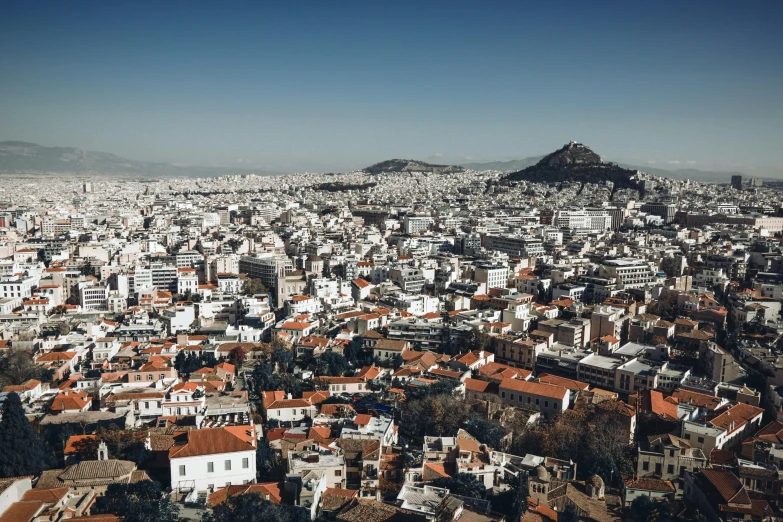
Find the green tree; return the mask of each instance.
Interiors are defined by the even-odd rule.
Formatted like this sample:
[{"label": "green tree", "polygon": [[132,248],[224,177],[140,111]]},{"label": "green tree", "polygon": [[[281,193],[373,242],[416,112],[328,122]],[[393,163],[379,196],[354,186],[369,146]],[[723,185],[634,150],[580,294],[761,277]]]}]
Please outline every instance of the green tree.
[{"label": "green tree", "polygon": [[[635,521],[646,522],[673,522],[683,520],[689,520],[688,518],[684,519],[672,514],[669,502],[664,500],[654,501],[645,496],[640,496],[633,500],[628,512]],[[694,519],[699,520],[698,513]]]},{"label": "green tree", "polygon": [[468,406],[461,400],[455,398],[448,394],[429,395],[416,399],[410,399],[403,404],[401,415],[400,430],[405,437],[418,439],[426,435],[454,435],[464,423],[469,414]]},{"label": "green tree", "polygon": [[18,349],[12,349],[8,355],[0,359],[0,388],[10,385],[19,385],[30,379],[37,379],[41,380],[45,377],[47,372],[43,367],[36,365],[31,354],[24,350]]},{"label": "green tree", "polygon": [[86,276],[90,275],[94,275],[94,268],[92,264],[92,262],[90,258],[86,258],[84,262],[80,267],[79,270],[82,275]]},{"label": "green tree", "polygon": [[268,291],[266,287],[260,279],[256,278],[246,278],[243,284],[242,293],[245,295],[252,295],[260,293],[264,293]]},{"label": "green tree", "polygon": [[261,363],[256,365],[251,374],[252,385],[254,393],[258,396],[260,396],[262,391],[274,391],[279,390],[281,386],[280,377],[275,371],[274,366],[268,363]]},{"label": "green tree", "polygon": [[284,504],[274,504],[264,499],[259,494],[243,494],[227,498],[226,502],[218,505],[203,518],[204,522],[310,522],[310,514],[308,510],[300,507]]},{"label": "green tree", "polygon": [[466,421],[463,428],[480,441],[492,448],[496,449],[501,447],[503,438],[507,435],[509,431],[497,422],[478,415],[471,415]]},{"label": "green tree", "polygon": [[517,476],[511,479],[508,484],[510,488],[491,499],[493,508],[506,515],[506,520],[512,521],[518,521],[527,509],[528,489],[527,474],[521,471]]},{"label": "green tree", "polygon": [[280,371],[290,371],[292,368],[294,360],[294,356],[293,352],[285,348],[278,347],[274,349],[271,355],[272,361],[277,364]]},{"label": "green tree", "polygon": [[268,441],[265,439],[258,443],[256,463],[257,463],[257,472],[263,481],[270,481],[279,480],[284,472],[284,469],[280,466],[282,464],[277,452],[270,446]]},{"label": "green tree", "polygon": [[343,376],[349,369],[348,362],[342,354],[330,351],[322,353],[316,362],[316,372],[318,375],[331,376]]},{"label": "green tree", "polygon": [[98,496],[91,510],[91,514],[112,514],[121,516],[124,522],[177,522],[179,518],[179,508],[171,502],[167,494],[163,492],[159,484],[149,480],[126,484],[110,484],[103,496]]},{"label": "green tree", "polygon": [[482,499],[486,496],[486,489],[481,481],[479,481],[475,475],[466,473],[459,473],[452,477],[442,477],[431,481],[430,485],[437,487],[448,489],[451,494]]},{"label": "green tree", "polygon": [[0,468],[0,478],[32,475],[36,476],[49,467],[50,460],[45,446],[35,433],[30,423],[25,416],[20,397],[15,393],[8,393],[2,407],[0,425]]}]

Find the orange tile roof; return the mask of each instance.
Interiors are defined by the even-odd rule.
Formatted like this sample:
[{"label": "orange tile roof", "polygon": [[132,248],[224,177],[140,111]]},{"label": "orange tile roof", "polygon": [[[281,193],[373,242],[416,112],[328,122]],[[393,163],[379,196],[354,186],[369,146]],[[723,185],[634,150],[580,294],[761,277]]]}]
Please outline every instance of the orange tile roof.
[{"label": "orange tile roof", "polygon": [[754,406],[740,403],[733,406],[727,409],[709,421],[713,426],[724,429],[730,434],[741,429],[754,418],[763,414],[765,409]]},{"label": "orange tile roof", "polygon": [[519,379],[504,379],[500,384],[500,389],[518,392],[561,400],[564,400],[568,393],[568,389],[562,386],[542,383],[523,381]]},{"label": "orange tile roof", "polygon": [[175,458],[199,456],[254,450],[256,446],[255,426],[230,426],[217,428],[205,428],[197,430],[191,430],[175,436],[175,443],[169,451],[169,459]]},{"label": "orange tile roof", "polygon": [[588,390],[589,384],[583,382],[562,377],[549,374],[542,374],[537,378],[539,382],[562,386],[573,391],[583,391]]},{"label": "orange tile roof", "polygon": [[230,497],[246,494],[256,494],[272,503],[277,504],[281,503],[282,499],[282,493],[281,483],[269,483],[238,485],[229,486],[218,489],[209,495],[207,502],[210,506],[214,506],[224,503]]}]

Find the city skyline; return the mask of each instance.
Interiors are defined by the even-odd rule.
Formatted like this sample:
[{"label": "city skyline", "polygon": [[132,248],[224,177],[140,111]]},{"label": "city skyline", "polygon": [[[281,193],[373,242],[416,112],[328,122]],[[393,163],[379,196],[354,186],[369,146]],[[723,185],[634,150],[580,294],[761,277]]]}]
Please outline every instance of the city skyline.
[{"label": "city skyline", "polygon": [[558,9],[509,3],[482,10],[466,4],[372,6],[344,3],[338,6],[300,5],[298,9],[275,4],[213,8],[198,4],[160,6],[142,3],[122,7],[98,4],[72,6],[13,3],[0,23],[0,46],[7,51],[0,67],[0,138],[108,152],[136,160],[284,171],[347,171],[396,157],[443,163],[501,161],[545,154],[571,139],[585,143],[608,159],[654,168],[740,171],[758,176],[783,176],[783,154],[775,144],[782,125],[777,89],[783,75],[775,55],[783,42],[773,25],[781,6],[766,2],[749,7],[712,3],[709,10],[693,5],[658,4],[647,7],[608,3],[601,6],[558,5]]}]

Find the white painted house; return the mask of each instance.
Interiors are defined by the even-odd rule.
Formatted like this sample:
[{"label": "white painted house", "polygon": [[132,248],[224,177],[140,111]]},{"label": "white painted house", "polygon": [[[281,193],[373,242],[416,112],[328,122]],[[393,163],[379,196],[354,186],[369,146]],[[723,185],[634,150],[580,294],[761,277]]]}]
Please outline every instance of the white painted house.
[{"label": "white painted house", "polygon": [[256,460],[257,438],[255,426],[249,425],[241,425],[206,429],[190,430],[176,436],[174,444],[169,451],[171,475],[171,486],[175,491],[188,492],[194,497],[205,496],[216,489],[228,486],[254,483],[256,478]]},{"label": "white painted house", "polygon": [[275,419],[286,422],[299,421],[308,418],[312,418],[316,416],[318,412],[318,408],[309,401],[305,399],[293,399],[287,396],[283,391],[262,392],[262,405],[264,413],[267,419]]}]

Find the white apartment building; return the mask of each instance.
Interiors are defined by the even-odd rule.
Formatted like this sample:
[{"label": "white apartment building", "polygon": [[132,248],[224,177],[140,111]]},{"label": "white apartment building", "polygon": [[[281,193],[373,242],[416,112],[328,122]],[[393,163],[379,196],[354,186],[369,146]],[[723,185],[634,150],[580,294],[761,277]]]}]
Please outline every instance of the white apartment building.
[{"label": "white apartment building", "polygon": [[107,310],[108,306],[108,301],[110,290],[107,285],[95,285],[91,286],[82,286],[80,293],[80,303],[84,311],[95,310]]},{"label": "white apartment building", "polygon": [[178,268],[178,277],[177,286],[178,284],[177,292],[184,295],[188,292],[195,294],[198,290],[198,277],[195,268]]},{"label": "white apartment building", "polygon": [[120,343],[115,337],[103,337],[96,340],[93,350],[93,360],[96,361],[110,360],[120,351]]},{"label": "white apartment building", "polygon": [[610,278],[616,279],[618,284],[624,285],[626,289],[642,288],[647,285],[654,285],[657,280],[656,271],[652,269],[649,263],[641,259],[629,258],[623,258],[624,259],[607,260],[602,263],[599,268],[599,277]]},{"label": "white apartment building", "polygon": [[478,283],[484,283],[486,286],[487,292],[492,288],[505,288],[508,283],[508,275],[509,271],[507,265],[483,263],[476,266],[474,274],[474,280]]},{"label": "white apartment building", "polygon": [[236,274],[224,273],[218,273],[217,276],[218,287],[223,294],[230,295],[237,295],[241,293],[242,287],[242,282]]},{"label": "white apartment building", "polygon": [[607,211],[594,209],[588,210],[582,209],[580,210],[560,210],[556,212],[554,220],[555,227],[580,230],[595,230],[600,231],[612,229],[612,219]]},{"label": "white apartment building", "polygon": [[268,287],[276,287],[278,277],[284,277],[287,269],[286,264],[291,265],[290,261],[286,256],[268,253],[251,256],[241,256],[239,259],[239,272],[247,274],[248,277],[261,279],[264,285]]},{"label": "white apartment building", "polygon": [[428,230],[434,221],[431,217],[423,216],[405,216],[403,223],[403,229],[406,234],[416,234]]},{"label": "white apartment building", "polygon": [[29,298],[32,293],[32,289],[37,285],[38,281],[32,278],[25,278],[17,276],[4,277],[0,283],[0,297],[14,297]]},{"label": "white apartment building", "polygon": [[537,237],[527,236],[514,236],[510,235],[506,236],[486,234],[484,246],[488,250],[495,250],[506,253],[513,256],[536,257],[544,256],[545,252],[542,239]]}]

